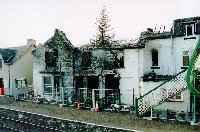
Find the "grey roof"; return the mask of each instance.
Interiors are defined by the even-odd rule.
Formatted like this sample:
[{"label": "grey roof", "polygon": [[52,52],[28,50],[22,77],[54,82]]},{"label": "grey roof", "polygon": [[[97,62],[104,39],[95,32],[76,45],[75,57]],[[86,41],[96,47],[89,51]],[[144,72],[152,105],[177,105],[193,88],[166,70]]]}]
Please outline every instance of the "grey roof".
[{"label": "grey roof", "polygon": [[0,54],[1,54],[3,59],[5,63],[10,63],[13,59],[14,58],[15,58],[17,51],[16,49],[11,49],[7,48],[5,49],[0,49]]},{"label": "grey roof", "polygon": [[4,48],[0,48],[0,53],[5,63],[9,64],[13,64],[17,59],[24,55],[29,48],[33,46],[34,45],[25,45],[23,46],[16,47]]}]

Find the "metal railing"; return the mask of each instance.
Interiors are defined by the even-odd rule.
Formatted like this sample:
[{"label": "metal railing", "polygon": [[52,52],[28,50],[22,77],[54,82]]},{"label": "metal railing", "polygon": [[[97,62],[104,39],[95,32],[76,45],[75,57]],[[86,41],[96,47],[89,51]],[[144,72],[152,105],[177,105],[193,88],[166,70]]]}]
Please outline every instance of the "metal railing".
[{"label": "metal railing", "polygon": [[167,100],[167,99],[172,97],[180,93],[186,89],[187,85],[185,80],[185,76],[186,70],[183,70],[177,74],[171,79],[164,82],[148,92],[142,96],[136,99],[136,113],[140,116],[144,114],[150,110],[151,108],[156,106],[162,103]]}]

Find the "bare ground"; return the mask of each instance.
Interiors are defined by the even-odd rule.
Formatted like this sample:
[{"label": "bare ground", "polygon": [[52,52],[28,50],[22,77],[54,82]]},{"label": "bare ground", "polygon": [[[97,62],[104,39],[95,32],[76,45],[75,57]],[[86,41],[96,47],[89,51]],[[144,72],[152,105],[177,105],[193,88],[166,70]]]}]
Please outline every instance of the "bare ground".
[{"label": "bare ground", "polygon": [[61,118],[76,120],[103,125],[118,127],[131,129],[138,130],[146,132],[199,132],[200,130],[200,126],[191,126],[187,124],[183,124],[172,122],[151,121],[144,120],[140,119],[136,119],[134,115],[127,113],[121,113],[101,112],[93,112],[86,110],[79,110],[70,107],[60,108],[56,105],[35,104],[31,102],[16,102],[5,105],[5,103],[3,104],[0,101],[0,105],[2,105],[6,107],[8,107],[21,110],[26,111],[37,113],[44,114],[51,116],[55,116]]}]

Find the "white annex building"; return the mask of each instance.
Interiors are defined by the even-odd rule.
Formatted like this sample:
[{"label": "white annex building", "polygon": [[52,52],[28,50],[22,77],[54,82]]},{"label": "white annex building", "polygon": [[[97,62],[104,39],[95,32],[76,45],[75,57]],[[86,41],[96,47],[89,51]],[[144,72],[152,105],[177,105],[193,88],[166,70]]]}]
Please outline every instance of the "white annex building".
[{"label": "white annex building", "polygon": [[[180,72],[188,68],[190,58],[199,38],[200,32],[200,17],[194,17],[192,18],[187,18],[174,20],[172,29],[168,32],[155,32],[149,28],[145,32],[141,33],[140,40],[144,46],[144,48],[138,49],[133,51],[135,55],[134,62],[130,63],[135,74],[138,78],[133,82],[125,83],[126,86],[131,86],[135,89],[134,98],[142,96],[144,103],[156,106],[160,109],[179,111],[183,111],[187,112],[191,111],[191,96],[189,90],[186,90],[186,86],[183,82],[185,78],[185,73]],[[181,80],[180,86],[176,84]],[[177,79],[171,80],[173,78],[177,76]],[[170,97],[169,94],[176,95]],[[133,100],[129,98],[129,103]],[[127,59],[125,55],[125,63]],[[182,89],[178,87],[185,87]],[[166,94],[162,93],[166,92]]]}]

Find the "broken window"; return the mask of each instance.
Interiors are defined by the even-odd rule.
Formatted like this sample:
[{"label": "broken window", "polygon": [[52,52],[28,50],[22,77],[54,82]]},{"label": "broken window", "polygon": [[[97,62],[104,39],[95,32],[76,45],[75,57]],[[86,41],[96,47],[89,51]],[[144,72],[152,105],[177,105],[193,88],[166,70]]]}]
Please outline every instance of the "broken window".
[{"label": "broken window", "polygon": [[186,25],[186,32],[187,36],[193,35],[193,25],[191,23],[190,25]]},{"label": "broken window", "polygon": [[58,50],[56,49],[49,49],[51,50],[47,50],[45,53],[45,59],[46,67],[55,67],[56,65],[57,60],[58,56]]},{"label": "broken window", "polygon": [[189,64],[189,51],[183,51],[183,66],[188,66]]},{"label": "broken window", "polygon": [[45,76],[43,77],[44,89],[44,94],[52,94],[53,85],[52,78],[51,76]]},{"label": "broken window", "polygon": [[119,52],[118,52],[116,57],[115,55],[114,62],[114,67],[117,68],[124,68],[124,56],[123,52]]},{"label": "broken window", "polygon": [[152,52],[152,66],[158,66],[158,50],[156,49],[152,49],[151,54]]},{"label": "broken window", "polygon": [[92,66],[91,65],[91,52],[83,52],[82,57],[82,63],[81,64],[84,68]]},{"label": "broken window", "polygon": [[27,87],[27,83],[26,79],[15,79],[15,84],[17,89],[27,88],[25,87]]}]

